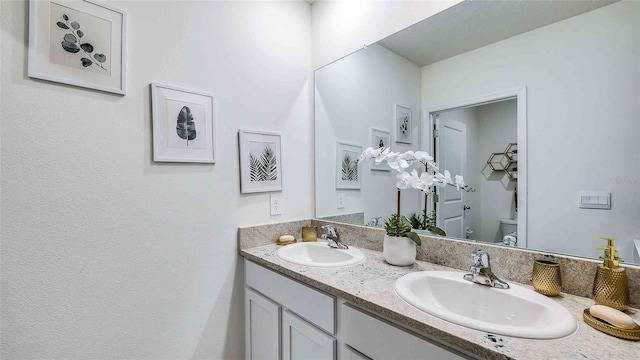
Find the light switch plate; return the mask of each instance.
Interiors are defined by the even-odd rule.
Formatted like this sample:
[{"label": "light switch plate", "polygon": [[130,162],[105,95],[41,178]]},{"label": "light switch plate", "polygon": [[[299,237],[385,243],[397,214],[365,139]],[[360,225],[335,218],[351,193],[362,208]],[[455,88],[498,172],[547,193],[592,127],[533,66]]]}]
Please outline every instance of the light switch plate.
[{"label": "light switch plate", "polygon": [[344,209],[345,207],[345,194],[343,193],[337,193],[337,209]]},{"label": "light switch plate", "polygon": [[278,195],[272,194],[270,197],[270,215],[281,215],[282,211],[281,212],[282,200],[282,195]]},{"label": "light switch plate", "polygon": [[600,209],[611,210],[611,193],[604,191],[582,191],[578,193],[578,207],[586,209]]}]

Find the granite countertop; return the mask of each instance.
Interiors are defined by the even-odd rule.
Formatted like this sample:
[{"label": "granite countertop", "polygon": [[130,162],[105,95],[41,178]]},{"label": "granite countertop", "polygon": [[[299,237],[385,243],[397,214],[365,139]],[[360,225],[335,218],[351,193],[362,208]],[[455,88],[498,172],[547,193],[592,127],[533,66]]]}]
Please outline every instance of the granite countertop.
[{"label": "granite countertop", "polygon": [[[424,270],[459,271],[455,269],[420,261],[408,267],[391,266],[384,261],[380,252],[359,248],[367,257],[366,261],[357,265],[338,268],[325,268],[301,266],[284,261],[276,256],[277,245],[268,245],[241,250],[241,256],[323,291],[393,320],[415,332],[466,351],[479,357],[489,359],[638,359],[640,355],[640,342],[627,341],[604,334],[588,326],[582,319],[582,311],[594,304],[593,300],[564,293],[552,299],[568,309],[578,322],[578,330],[574,334],[564,338],[552,340],[531,340],[490,334],[454,324],[423,312],[405,302],[394,293],[394,281],[407,273]],[[636,321],[640,321],[640,310],[630,310],[631,315]],[[517,284],[531,290],[532,286]]]}]

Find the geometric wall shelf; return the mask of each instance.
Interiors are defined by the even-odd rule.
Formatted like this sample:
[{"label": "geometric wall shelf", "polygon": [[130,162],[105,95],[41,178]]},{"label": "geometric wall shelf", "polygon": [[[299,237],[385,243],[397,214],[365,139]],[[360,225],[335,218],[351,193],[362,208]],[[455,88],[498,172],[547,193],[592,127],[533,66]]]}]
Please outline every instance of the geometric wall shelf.
[{"label": "geometric wall shelf", "polygon": [[487,161],[487,163],[492,170],[495,171],[502,171],[506,170],[510,163],[510,159],[505,155],[506,154],[501,152],[499,153],[495,153],[491,154],[491,155]]},{"label": "geometric wall shelf", "polygon": [[509,143],[503,152],[492,153],[487,161],[487,163],[493,171],[505,171],[510,179],[517,179],[518,175],[517,167],[518,159],[518,155],[517,142],[512,142],[514,143]]}]

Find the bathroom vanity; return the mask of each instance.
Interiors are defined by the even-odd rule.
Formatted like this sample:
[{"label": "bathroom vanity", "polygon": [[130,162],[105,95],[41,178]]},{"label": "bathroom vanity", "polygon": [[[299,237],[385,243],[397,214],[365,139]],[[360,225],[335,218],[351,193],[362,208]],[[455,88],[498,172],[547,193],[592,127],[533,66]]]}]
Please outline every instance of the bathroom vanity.
[{"label": "bathroom vanity", "polygon": [[[577,321],[578,329],[572,335],[552,340],[535,340],[497,335],[457,325],[428,314],[406,303],[394,292],[394,282],[405,274],[421,271],[459,271],[462,277],[464,272],[447,267],[420,261],[409,267],[395,267],[385,263],[380,252],[359,247],[368,259],[360,264],[333,268],[312,267],[294,264],[283,260],[276,255],[279,245],[260,245],[266,242],[255,239],[255,247],[242,241],[240,253],[245,258],[245,307],[246,359],[302,359],[311,358],[334,359],[386,359],[397,358],[446,359],[537,359],[545,358],[618,359],[636,358],[640,348],[640,344],[615,338],[596,331],[582,322],[582,310],[592,305],[594,300],[564,293],[553,300],[567,309]],[[636,321],[640,320],[640,313],[636,312],[632,315]]]}]

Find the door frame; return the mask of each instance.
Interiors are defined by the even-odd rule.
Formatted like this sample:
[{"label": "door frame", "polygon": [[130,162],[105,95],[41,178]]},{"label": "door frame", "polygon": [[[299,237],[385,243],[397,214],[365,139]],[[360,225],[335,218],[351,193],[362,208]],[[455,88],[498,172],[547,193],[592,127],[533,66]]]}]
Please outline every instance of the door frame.
[{"label": "door frame", "polygon": [[526,86],[523,86],[471,98],[460,100],[423,110],[421,122],[421,148],[432,152],[434,145],[433,138],[434,114],[448,110],[478,106],[511,99],[516,99],[517,103],[517,139],[519,152],[518,155],[518,182],[517,186],[518,196],[518,212],[517,216],[518,226],[518,247],[523,248],[527,248],[528,228],[527,224],[528,190],[528,147],[527,140],[528,136],[527,117],[527,91]]}]

